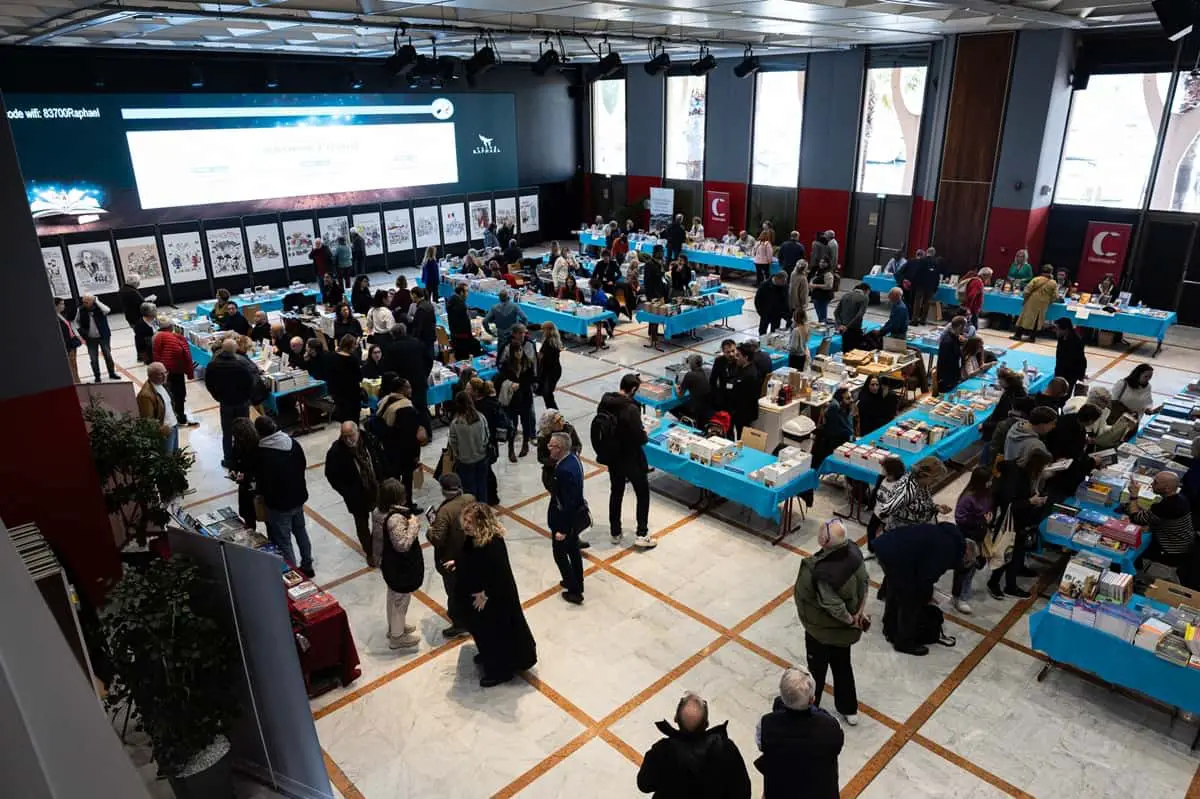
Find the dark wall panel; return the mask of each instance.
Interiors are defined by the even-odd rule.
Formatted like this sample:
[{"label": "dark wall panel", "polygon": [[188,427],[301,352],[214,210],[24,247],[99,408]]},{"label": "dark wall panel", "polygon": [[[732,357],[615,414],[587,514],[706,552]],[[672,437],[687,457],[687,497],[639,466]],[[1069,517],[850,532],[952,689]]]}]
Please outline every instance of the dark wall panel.
[{"label": "dark wall panel", "polygon": [[[797,189],[761,186],[751,186],[748,205],[748,230],[760,231],[764,219],[773,220],[777,231],[777,238],[781,238],[789,234],[796,215]],[[802,234],[802,240],[808,248],[807,239]]]},{"label": "dark wall panel", "polygon": [[943,181],[939,191],[934,232],[935,242],[939,254],[947,260],[952,270],[959,272],[976,264],[980,250],[990,202],[990,183],[968,183]]},{"label": "dark wall panel", "polygon": [[717,69],[708,75],[704,177],[708,181],[749,183],[750,177],[751,141],[755,81],[753,77],[739,80],[732,70],[739,61],[720,61]]},{"label": "dark wall panel", "polygon": [[627,174],[636,176],[659,177],[663,175],[665,107],[665,79],[662,75],[650,76],[639,65],[627,71],[626,87],[627,129],[626,148]]},{"label": "dark wall panel", "polygon": [[[1127,223],[1134,226],[1132,237],[1136,240],[1139,215],[1137,211],[1084,206],[1054,205],[1050,209],[1041,261],[1052,264],[1056,269],[1066,269],[1070,275],[1075,276],[1082,255],[1087,227],[1090,221],[1104,222]],[[1129,256],[1131,263],[1133,256],[1132,251]],[[1131,266],[1127,262],[1126,271]]]},{"label": "dark wall panel", "polygon": [[941,180],[964,180],[991,181],[995,168],[1003,122],[1014,40],[1012,33],[959,37],[942,164]]}]

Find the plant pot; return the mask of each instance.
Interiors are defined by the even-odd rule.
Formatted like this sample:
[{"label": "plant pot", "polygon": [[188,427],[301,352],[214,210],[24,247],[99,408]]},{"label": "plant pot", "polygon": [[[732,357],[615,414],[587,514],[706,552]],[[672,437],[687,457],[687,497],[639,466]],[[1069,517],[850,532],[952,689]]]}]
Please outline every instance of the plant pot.
[{"label": "plant pot", "polygon": [[168,777],[168,781],[172,788],[176,799],[234,799],[231,750],[228,740],[222,736],[197,756],[179,776]]}]

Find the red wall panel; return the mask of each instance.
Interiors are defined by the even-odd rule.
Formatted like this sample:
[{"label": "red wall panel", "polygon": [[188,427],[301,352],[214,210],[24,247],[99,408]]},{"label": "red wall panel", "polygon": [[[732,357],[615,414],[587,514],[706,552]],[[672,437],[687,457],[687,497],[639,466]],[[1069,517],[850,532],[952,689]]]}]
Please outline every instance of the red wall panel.
[{"label": "red wall panel", "polygon": [[993,207],[989,213],[984,258],[984,264],[995,268],[1007,268],[1018,249],[1028,249],[1030,262],[1036,265],[1040,260],[1045,240],[1049,206],[1032,209],[1010,209]]},{"label": "red wall panel", "polygon": [[[105,582],[119,577],[121,567],[74,384],[40,393],[0,401],[0,514],[8,526],[34,522],[78,581],[77,588],[97,604],[103,599]],[[53,420],[52,424],[32,424],[36,419]]]},{"label": "red wall panel", "polygon": [[[663,183],[663,178],[655,176],[644,176],[628,175],[626,179],[627,202],[632,205],[648,198],[650,193],[650,189],[654,187],[661,187]],[[638,228],[645,229],[649,223],[649,215],[648,210],[643,212],[638,223]]]},{"label": "red wall panel", "polygon": [[913,200],[908,241],[908,249],[907,256],[911,257],[916,249],[924,249],[928,247],[931,239],[935,204],[934,200],[925,200],[922,196],[916,195]]},{"label": "red wall panel", "polygon": [[[702,184],[704,191],[715,191],[728,192],[730,199],[730,227],[738,232],[746,227],[747,218],[748,184],[738,182],[706,181]],[[717,238],[725,234],[725,230],[710,231],[706,230],[706,236]]]},{"label": "red wall panel", "polygon": [[832,229],[843,248],[849,236],[848,231],[850,201],[851,197],[850,192],[841,190],[808,188],[799,188],[797,198],[796,230],[800,233],[802,242],[807,246],[817,232]]}]

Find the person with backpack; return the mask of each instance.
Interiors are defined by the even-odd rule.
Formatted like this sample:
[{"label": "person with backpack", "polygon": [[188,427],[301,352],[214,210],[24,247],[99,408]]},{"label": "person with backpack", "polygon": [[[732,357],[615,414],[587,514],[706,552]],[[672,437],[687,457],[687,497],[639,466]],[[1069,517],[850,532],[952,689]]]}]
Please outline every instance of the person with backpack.
[{"label": "person with backpack", "polygon": [[422,641],[416,633],[416,626],[407,624],[407,615],[412,593],[420,588],[424,581],[425,571],[422,550],[417,539],[420,527],[419,518],[409,512],[409,498],[402,484],[394,478],[389,478],[380,483],[377,505],[372,515],[373,550],[387,588],[386,597],[388,645],[390,649],[415,650]]},{"label": "person with backpack", "polygon": [[622,503],[627,480],[633,487],[636,498],[636,517],[635,546],[646,549],[657,547],[657,542],[649,536],[648,523],[649,505],[648,464],[643,447],[648,439],[642,424],[640,409],[634,399],[641,382],[637,374],[630,373],[622,376],[618,392],[608,392],[603,395],[591,424],[591,444],[596,453],[598,462],[608,468],[610,483],[609,511],[611,540],[614,545],[620,544],[623,537],[621,523]]},{"label": "person with backpack", "polygon": [[946,571],[973,563],[979,551],[974,541],[965,540],[954,523],[926,523],[890,529],[875,539],[875,554],[887,577],[883,631],[885,637],[897,652],[918,656],[928,655],[928,644],[939,640],[932,630],[930,606],[940,616],[940,612],[932,604],[934,586]]},{"label": "person with backpack", "polygon": [[400,480],[411,502],[412,496],[413,474],[418,465],[421,446],[426,440],[417,412],[411,400],[410,383],[393,372],[385,372],[381,377],[380,400],[375,413],[370,422],[370,429],[380,444],[383,452],[380,478],[395,478]]}]

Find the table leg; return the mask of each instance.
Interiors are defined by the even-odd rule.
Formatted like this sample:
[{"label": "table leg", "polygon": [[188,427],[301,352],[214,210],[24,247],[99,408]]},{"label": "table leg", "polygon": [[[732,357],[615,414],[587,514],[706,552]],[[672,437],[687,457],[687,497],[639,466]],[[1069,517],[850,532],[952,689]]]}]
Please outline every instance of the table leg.
[{"label": "table leg", "polygon": [[1159,338],[1158,340],[1157,347],[1151,357],[1155,357],[1161,352],[1163,345],[1163,339]]},{"label": "table leg", "polygon": [[778,535],[772,542],[773,545],[778,545],[791,531],[793,512],[792,513],[794,497],[790,497],[786,500],[783,512]]},{"label": "table leg", "polygon": [[1043,667],[1038,674],[1036,678],[1037,682],[1043,682],[1047,677],[1049,672],[1054,665],[1054,661],[1050,660]]}]

